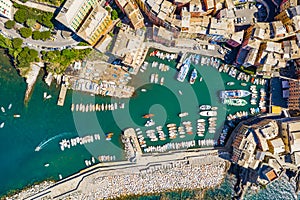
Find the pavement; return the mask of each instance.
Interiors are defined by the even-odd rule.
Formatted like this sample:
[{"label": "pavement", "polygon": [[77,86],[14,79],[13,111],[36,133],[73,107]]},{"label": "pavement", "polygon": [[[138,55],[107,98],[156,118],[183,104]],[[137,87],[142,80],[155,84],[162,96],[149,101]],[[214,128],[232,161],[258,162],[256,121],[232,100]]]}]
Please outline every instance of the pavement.
[{"label": "pavement", "polygon": [[30,1],[26,1],[28,2],[24,3],[18,0],[14,0],[12,1],[22,5],[26,5],[24,6],[35,8],[43,11],[50,12],[54,13],[55,11],[58,7],[50,5],[48,5],[36,2]]}]

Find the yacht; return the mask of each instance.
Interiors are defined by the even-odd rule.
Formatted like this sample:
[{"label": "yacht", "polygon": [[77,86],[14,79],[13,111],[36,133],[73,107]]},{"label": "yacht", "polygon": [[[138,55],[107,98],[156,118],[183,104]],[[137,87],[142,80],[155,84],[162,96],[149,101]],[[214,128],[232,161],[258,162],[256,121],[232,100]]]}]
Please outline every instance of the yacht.
[{"label": "yacht", "polygon": [[144,89],[141,89],[142,92],[146,92],[147,90],[143,88]]},{"label": "yacht", "polygon": [[196,79],[197,79],[198,75],[197,74],[197,70],[195,69],[193,69],[189,82],[190,84],[194,84]]},{"label": "yacht", "polygon": [[225,91],[221,91],[220,94],[220,98],[240,98],[248,96],[252,93],[251,92],[244,90],[223,90]]},{"label": "yacht", "polygon": [[227,99],[223,99],[223,102],[221,103],[233,106],[243,106],[247,105],[247,101],[243,99],[229,99],[225,98]]},{"label": "yacht", "polygon": [[184,62],[180,69],[180,70],[178,74],[177,79],[178,81],[182,82],[184,81],[186,76],[188,72],[190,67],[191,61],[190,57],[188,57]]}]

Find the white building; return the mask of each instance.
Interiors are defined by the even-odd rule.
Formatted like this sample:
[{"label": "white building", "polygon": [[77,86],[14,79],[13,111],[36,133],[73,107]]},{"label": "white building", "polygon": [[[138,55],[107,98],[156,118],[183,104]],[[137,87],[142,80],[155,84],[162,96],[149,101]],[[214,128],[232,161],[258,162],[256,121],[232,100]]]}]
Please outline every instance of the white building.
[{"label": "white building", "polygon": [[0,0],[0,15],[7,18],[11,20],[13,19],[14,12],[12,11],[14,10],[13,3],[9,0]]}]

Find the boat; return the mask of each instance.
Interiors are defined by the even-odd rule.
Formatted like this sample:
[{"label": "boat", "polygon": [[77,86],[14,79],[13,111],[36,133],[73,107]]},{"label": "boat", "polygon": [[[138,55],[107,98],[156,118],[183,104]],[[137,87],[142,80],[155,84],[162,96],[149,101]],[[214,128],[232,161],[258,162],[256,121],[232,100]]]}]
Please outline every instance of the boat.
[{"label": "boat", "polygon": [[71,110],[73,113],[75,105],[73,103],[71,106]]},{"label": "boat", "polygon": [[155,122],[151,119],[147,121],[145,125],[147,127],[149,127],[155,125]]},{"label": "boat", "polygon": [[180,90],[177,92],[181,95],[182,95],[182,91]]},{"label": "boat", "polygon": [[227,98],[223,99],[222,103],[225,104],[233,106],[245,106],[247,103],[247,101],[243,99],[234,99]]},{"label": "boat", "polygon": [[246,83],[242,83],[239,85],[243,86],[247,86],[247,84]]},{"label": "boat", "polygon": [[198,108],[200,108],[200,110],[207,110],[211,109],[211,106],[209,105],[202,105]]},{"label": "boat", "polygon": [[230,86],[232,86],[236,83],[232,82],[227,82],[226,84]]},{"label": "boat", "polygon": [[154,114],[147,114],[142,116],[144,117],[142,118],[150,118],[154,116]]},{"label": "boat", "polygon": [[178,81],[183,82],[188,72],[190,67],[191,61],[190,57],[188,57],[183,63],[183,65],[182,65],[178,74],[177,79]]},{"label": "boat", "polygon": [[106,140],[110,141],[113,135],[113,133],[111,132],[109,133],[107,133],[106,136]]},{"label": "boat", "polygon": [[188,116],[188,112],[182,112],[184,113],[180,113],[178,116],[181,118],[187,116]]},{"label": "boat", "polygon": [[5,124],[3,121],[0,125],[0,128],[3,128]]},{"label": "boat", "polygon": [[46,167],[49,167],[49,163],[47,163],[43,165]]},{"label": "boat", "polygon": [[217,107],[212,107],[211,110],[217,110],[219,108]]},{"label": "boat", "polygon": [[142,92],[146,92],[147,90],[143,88],[144,89],[141,89]]},{"label": "boat", "polygon": [[154,82],[157,83],[158,83],[158,74],[155,74],[154,78]]},{"label": "boat", "polygon": [[160,85],[163,85],[164,83],[164,77],[161,77],[160,81]]},{"label": "boat", "polygon": [[18,118],[22,116],[19,114],[14,114],[13,116],[14,118]]},{"label": "boat", "polygon": [[9,111],[12,107],[12,104],[10,103],[8,107]]},{"label": "boat", "polygon": [[193,69],[189,82],[190,84],[194,84],[196,79],[197,79],[198,75],[197,74],[197,70],[195,69]]},{"label": "boat", "polygon": [[223,90],[225,91],[220,91],[220,98],[240,98],[245,97],[251,94],[251,92],[244,90]]},{"label": "boat", "polygon": [[217,112],[215,111],[201,111],[199,114],[202,116],[217,116]]},{"label": "boat", "polygon": [[36,152],[40,151],[41,149],[40,145],[39,147],[38,145],[35,149]]},{"label": "boat", "polygon": [[45,98],[45,99],[49,99],[53,97],[51,95],[47,95]]},{"label": "boat", "polygon": [[150,83],[154,83],[155,75],[156,74],[151,74],[150,81]]},{"label": "boat", "polygon": [[60,173],[59,175],[59,179],[61,180],[62,179],[62,175]]},{"label": "boat", "polygon": [[3,107],[1,107],[1,111],[4,112],[5,112],[5,108]]}]

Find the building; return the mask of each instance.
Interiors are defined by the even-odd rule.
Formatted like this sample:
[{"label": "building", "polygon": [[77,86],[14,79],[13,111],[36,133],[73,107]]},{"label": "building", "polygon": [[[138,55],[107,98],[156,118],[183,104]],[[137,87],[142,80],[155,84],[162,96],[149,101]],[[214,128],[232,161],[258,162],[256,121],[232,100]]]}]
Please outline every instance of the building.
[{"label": "building", "polygon": [[293,110],[300,110],[300,83],[297,81],[290,80],[289,83],[289,88],[288,105],[288,109]]},{"label": "building", "polygon": [[14,9],[13,4],[10,0],[0,0],[0,16],[6,17],[7,18],[11,20],[13,20],[14,13]]},{"label": "building", "polygon": [[132,25],[134,29],[138,29],[144,27],[144,18],[139,8],[137,3],[133,0],[115,0],[116,3],[122,11],[124,13],[125,13],[130,20]]},{"label": "building", "polygon": [[61,10],[57,16],[56,15],[56,20],[63,24],[74,32],[80,37],[91,45],[95,46],[101,38],[103,36],[109,32],[113,28],[110,14],[107,10],[100,6],[100,3],[96,0],[67,0],[64,4]]}]

